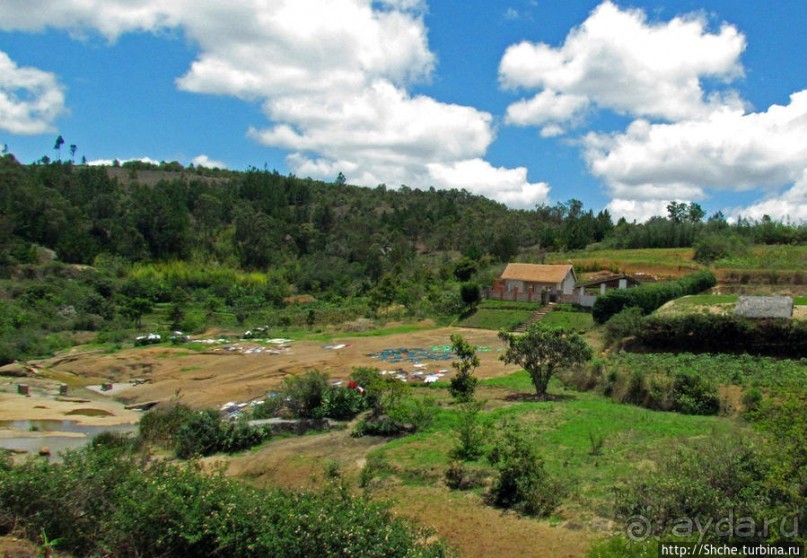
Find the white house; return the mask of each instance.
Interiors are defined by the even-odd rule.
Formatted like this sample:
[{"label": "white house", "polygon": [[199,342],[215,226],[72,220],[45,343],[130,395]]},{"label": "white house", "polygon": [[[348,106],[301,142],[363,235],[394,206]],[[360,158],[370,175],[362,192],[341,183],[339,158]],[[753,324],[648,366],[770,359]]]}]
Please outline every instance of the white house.
[{"label": "white house", "polygon": [[494,292],[498,292],[499,296],[493,297],[514,300],[541,300],[542,292],[554,299],[559,295],[572,295],[577,279],[572,265],[549,265],[512,263],[507,266],[497,282]]}]

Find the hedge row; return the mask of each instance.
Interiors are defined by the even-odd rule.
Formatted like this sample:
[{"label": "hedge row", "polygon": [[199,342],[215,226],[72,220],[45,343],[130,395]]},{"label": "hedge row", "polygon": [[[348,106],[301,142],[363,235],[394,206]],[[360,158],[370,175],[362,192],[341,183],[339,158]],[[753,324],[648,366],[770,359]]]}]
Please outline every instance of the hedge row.
[{"label": "hedge row", "polygon": [[716,285],[716,278],[711,272],[702,271],[687,276],[675,281],[642,285],[636,288],[615,290],[597,298],[594,305],[592,314],[595,321],[601,324],[606,322],[613,316],[628,307],[640,307],[645,314],[649,314],[671,300],[687,295],[699,293]]},{"label": "hedge row", "polygon": [[753,320],[736,317],[732,315],[692,314],[679,316],[654,316],[646,318],[636,336],[636,341],[644,348],[655,351],[676,351],[722,353],[743,353],[781,357],[800,358],[807,354],[807,322],[799,320],[778,319],[762,320]]}]

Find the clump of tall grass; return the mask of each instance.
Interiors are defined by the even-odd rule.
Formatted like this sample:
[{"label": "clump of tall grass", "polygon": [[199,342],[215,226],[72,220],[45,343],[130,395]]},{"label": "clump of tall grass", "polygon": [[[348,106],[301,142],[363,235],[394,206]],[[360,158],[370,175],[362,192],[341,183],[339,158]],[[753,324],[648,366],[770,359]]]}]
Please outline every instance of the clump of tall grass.
[{"label": "clump of tall grass", "polygon": [[134,265],[129,274],[131,278],[161,282],[166,283],[174,287],[207,288],[216,285],[237,285],[248,288],[258,288],[265,287],[270,280],[267,274],[256,272],[244,272],[229,268],[184,261],[171,261]]}]

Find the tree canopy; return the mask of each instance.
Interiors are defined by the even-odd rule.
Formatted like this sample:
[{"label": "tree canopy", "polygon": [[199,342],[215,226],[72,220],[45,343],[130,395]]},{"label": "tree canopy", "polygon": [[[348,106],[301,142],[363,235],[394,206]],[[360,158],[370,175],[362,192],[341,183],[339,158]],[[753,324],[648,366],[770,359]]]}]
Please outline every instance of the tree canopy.
[{"label": "tree canopy", "polygon": [[538,399],[546,399],[548,383],[557,369],[590,360],[592,356],[592,349],[579,334],[557,329],[545,329],[538,323],[533,323],[524,334],[501,331],[498,336],[508,344],[500,359],[508,364],[518,364],[530,374]]}]

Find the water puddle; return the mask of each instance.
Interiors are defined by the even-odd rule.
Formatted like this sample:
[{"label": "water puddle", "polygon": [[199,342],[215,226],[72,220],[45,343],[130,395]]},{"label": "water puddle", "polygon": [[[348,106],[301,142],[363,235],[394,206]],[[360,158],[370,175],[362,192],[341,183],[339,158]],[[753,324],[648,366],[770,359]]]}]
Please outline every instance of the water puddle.
[{"label": "water puddle", "polygon": [[81,408],[72,410],[66,413],[66,415],[71,416],[76,416],[78,415],[91,417],[114,416],[114,414],[110,411],[102,409],[90,408]]},{"label": "water puddle", "polygon": [[[104,426],[80,424],[72,420],[15,420],[13,421],[0,421],[0,429],[8,429],[20,431],[20,435],[9,437],[0,437],[0,448],[27,452],[34,454],[46,447],[54,457],[60,452],[82,447],[99,434],[106,431],[122,433],[137,433],[137,424],[127,424]],[[70,433],[74,436],[61,436],[55,433]]]}]

